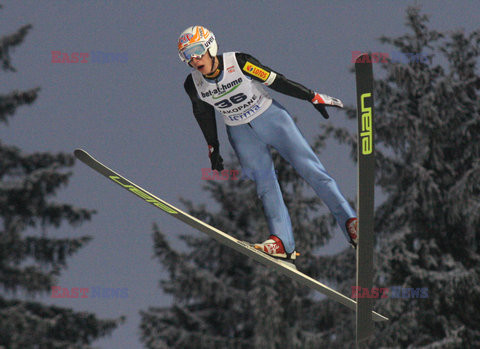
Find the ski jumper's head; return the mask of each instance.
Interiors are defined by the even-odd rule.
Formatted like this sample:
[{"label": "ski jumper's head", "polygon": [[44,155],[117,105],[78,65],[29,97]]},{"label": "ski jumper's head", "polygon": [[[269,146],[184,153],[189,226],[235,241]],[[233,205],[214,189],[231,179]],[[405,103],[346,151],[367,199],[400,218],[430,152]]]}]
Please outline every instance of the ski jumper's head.
[{"label": "ski jumper's head", "polygon": [[214,34],[206,28],[202,26],[191,26],[182,32],[178,40],[178,52],[181,60],[204,75],[208,75],[214,73],[218,65],[218,60],[215,59],[218,50],[218,46]]}]

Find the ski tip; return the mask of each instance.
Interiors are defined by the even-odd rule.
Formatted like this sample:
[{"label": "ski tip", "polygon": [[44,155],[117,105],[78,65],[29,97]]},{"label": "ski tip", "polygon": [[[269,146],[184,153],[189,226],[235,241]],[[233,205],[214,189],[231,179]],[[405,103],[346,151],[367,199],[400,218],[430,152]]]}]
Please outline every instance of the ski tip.
[{"label": "ski tip", "polygon": [[83,149],[81,148],[77,148],[74,150],[74,154],[89,154]]},{"label": "ski tip", "polygon": [[78,148],[74,150],[74,154],[76,158],[82,161],[87,158],[91,157],[86,151],[80,148]]},{"label": "ski tip", "polygon": [[74,150],[74,155],[77,159],[81,159],[80,158],[84,152],[82,149],[78,148]]},{"label": "ski tip", "polygon": [[362,53],[356,57],[355,60],[355,64],[366,63],[364,62],[369,61],[365,57],[370,55],[367,53]]}]

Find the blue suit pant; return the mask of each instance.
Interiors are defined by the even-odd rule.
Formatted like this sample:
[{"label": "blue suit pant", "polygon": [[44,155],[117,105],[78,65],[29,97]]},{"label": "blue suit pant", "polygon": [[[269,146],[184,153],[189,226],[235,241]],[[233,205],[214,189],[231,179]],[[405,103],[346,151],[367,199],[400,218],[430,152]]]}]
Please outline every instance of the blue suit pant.
[{"label": "blue suit pant", "polygon": [[287,111],[277,102],[273,101],[272,105],[263,113],[249,123],[235,126],[227,126],[227,132],[230,142],[238,157],[244,173],[256,182],[257,195],[262,201],[270,233],[279,237],[282,241],[287,252],[291,253],[296,248],[289,214],[283,199],[281,191],[276,175],[269,147],[275,148],[283,158],[289,162],[297,172],[308,183],[327,206],[335,218],[342,231],[348,239],[345,224],[348,219],[357,216],[340,191],[336,182],[328,173],[300,131]]}]

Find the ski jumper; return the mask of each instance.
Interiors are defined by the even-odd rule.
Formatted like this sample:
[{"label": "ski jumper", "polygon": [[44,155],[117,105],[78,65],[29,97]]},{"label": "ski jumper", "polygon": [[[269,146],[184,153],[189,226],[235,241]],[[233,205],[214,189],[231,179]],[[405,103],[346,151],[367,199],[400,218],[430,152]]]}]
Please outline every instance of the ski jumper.
[{"label": "ski jumper", "polygon": [[309,101],[313,98],[314,92],[295,82],[288,80],[282,75],[263,65],[249,54],[229,52],[218,57],[221,73],[215,80],[207,79],[199,72],[195,70],[187,77],[184,86],[192,102],[193,112],[209,146],[218,147],[218,140],[215,119],[215,110],[222,114],[230,142],[238,157],[242,168],[242,172],[255,181],[257,194],[262,201],[270,232],[282,240],[287,254],[295,250],[295,243],[289,214],[283,199],[280,187],[275,172],[269,147],[275,148],[284,159],[288,161],[313,189],[328,207],[345,235],[349,239],[345,224],[348,219],[357,216],[341,193],[335,180],[330,176],[297,127],[287,110],[269,96],[262,85],[266,85],[279,92]]}]

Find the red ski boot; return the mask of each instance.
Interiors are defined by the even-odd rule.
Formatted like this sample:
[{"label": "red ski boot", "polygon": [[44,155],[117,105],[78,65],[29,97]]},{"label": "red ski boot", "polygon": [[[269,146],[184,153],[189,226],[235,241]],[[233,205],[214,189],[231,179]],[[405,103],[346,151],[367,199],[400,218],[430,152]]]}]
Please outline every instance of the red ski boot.
[{"label": "red ski boot", "polygon": [[291,253],[286,253],[284,246],[282,242],[278,237],[274,235],[270,235],[268,239],[262,243],[258,243],[254,244],[255,248],[271,256],[280,260],[288,262],[293,264],[299,254],[295,250]]},{"label": "red ski boot", "polygon": [[356,249],[358,242],[358,229],[357,231],[358,224],[358,219],[354,217],[347,220],[346,225],[346,229],[348,234],[350,238],[350,244]]}]

